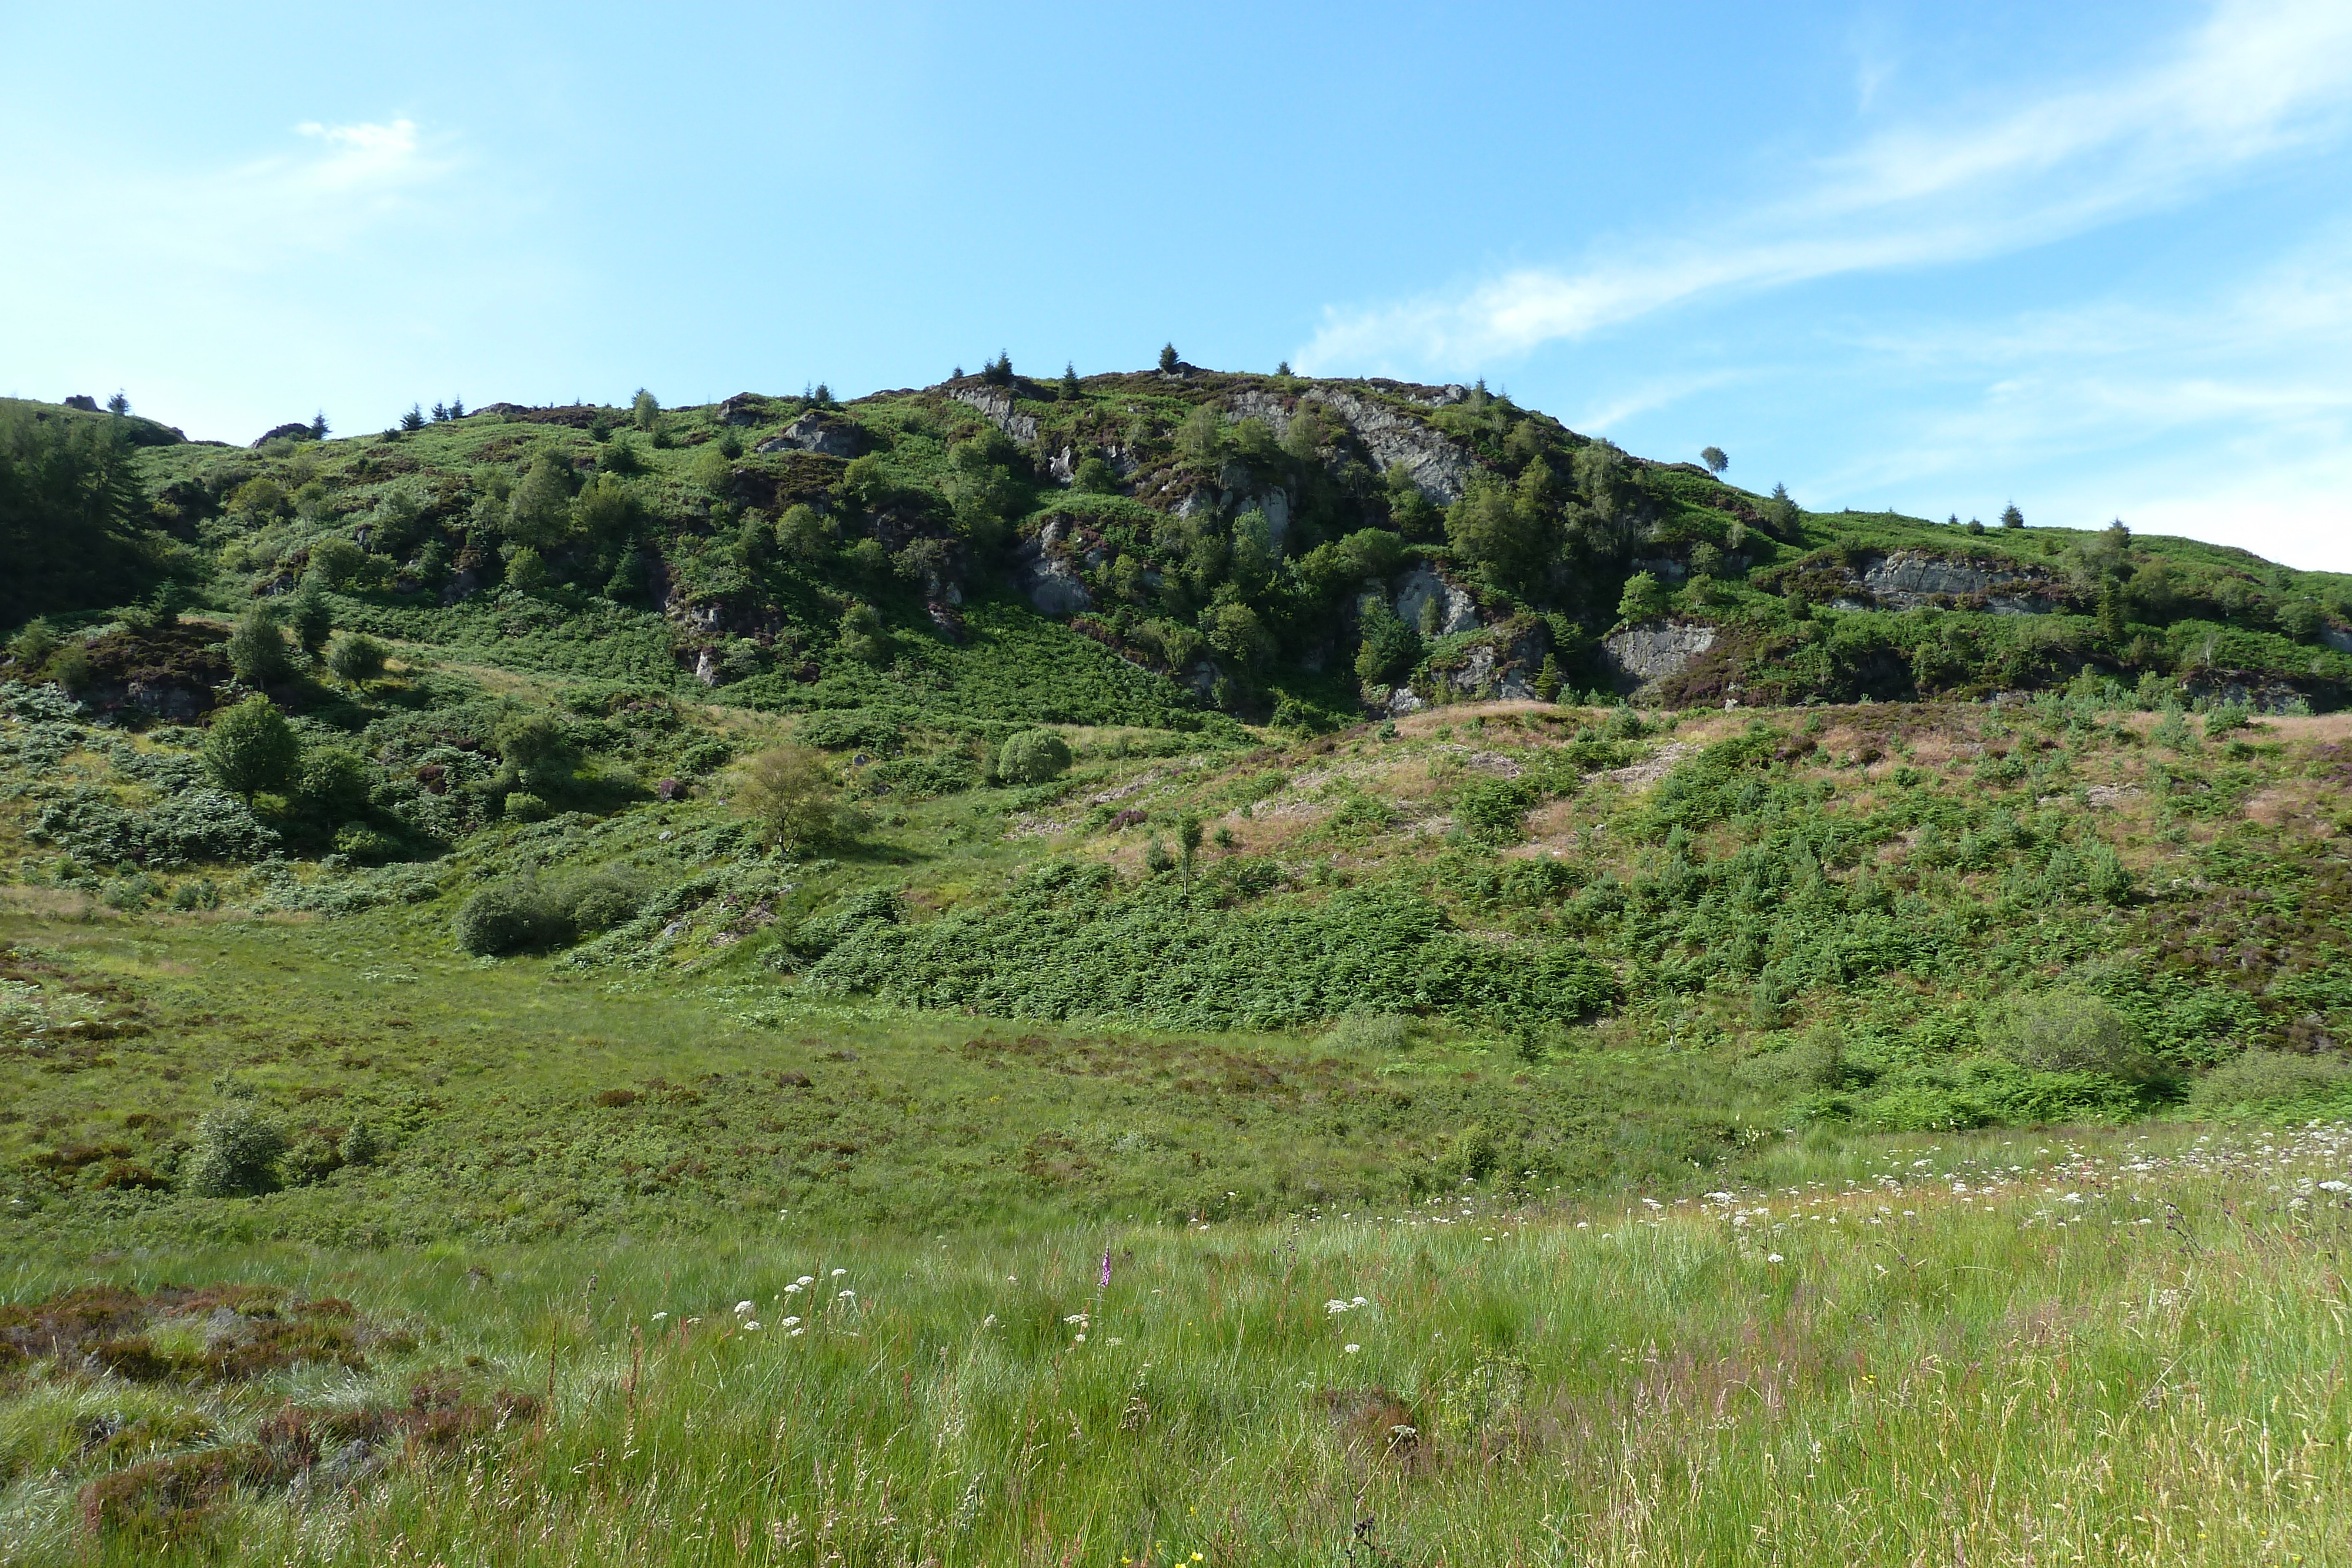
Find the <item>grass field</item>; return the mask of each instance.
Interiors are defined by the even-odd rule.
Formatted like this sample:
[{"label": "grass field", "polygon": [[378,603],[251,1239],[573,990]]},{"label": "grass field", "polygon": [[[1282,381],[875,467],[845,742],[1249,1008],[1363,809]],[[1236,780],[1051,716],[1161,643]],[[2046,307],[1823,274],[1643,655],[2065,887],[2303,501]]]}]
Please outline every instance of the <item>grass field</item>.
[{"label": "grass field", "polygon": [[[1325,736],[1063,726],[1074,766],[1041,785],[992,780],[984,736],[882,708],[793,716],[658,700],[404,647],[354,724],[392,778],[468,766],[447,737],[530,710],[576,727],[578,768],[549,816],[461,818],[462,791],[430,796],[450,834],[433,859],[107,857],[71,836],[154,843],[194,766],[186,732],[114,727],[12,687],[0,848],[0,1562],[1037,1563],[2326,1563],[2347,1560],[2343,1280],[2351,1015],[2343,717],[2147,711],[2099,683],[2027,703],[1663,713],[1475,703]],[[738,760],[793,735],[819,745],[858,826],[820,855],[772,853],[744,830]],[[563,887],[585,877],[629,890],[617,925],[499,958],[468,956],[456,925],[483,888]],[[268,1133],[248,1181],[212,1180],[229,1127]]]},{"label": "grass field", "polygon": [[1621,1204],[1505,1203],[1475,1192],[1376,1212],[1301,1212],[1278,1224],[1066,1225],[923,1236],[828,1233],[767,1216],[695,1240],[319,1249],[261,1241],[134,1255],[20,1257],[5,1282],[20,1339],[28,1304],[100,1279],[140,1293],[172,1281],[277,1286],[284,1299],[140,1307],[158,1356],[259,1339],[282,1322],[335,1326],[308,1354],[248,1375],[123,1379],[59,1363],[18,1368],[0,1419],[0,1561],[29,1562],[834,1563],[2315,1563],[2343,1562],[2352,1526],[2343,1284],[2350,1129],[2271,1134],[1988,1134],[1781,1145],[1726,1185]]}]

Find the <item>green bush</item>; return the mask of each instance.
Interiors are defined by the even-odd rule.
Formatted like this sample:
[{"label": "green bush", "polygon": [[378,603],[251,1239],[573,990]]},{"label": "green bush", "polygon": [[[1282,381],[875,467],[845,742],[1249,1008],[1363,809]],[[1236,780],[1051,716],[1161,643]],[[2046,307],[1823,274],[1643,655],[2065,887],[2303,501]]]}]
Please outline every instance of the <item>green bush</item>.
[{"label": "green bush", "polygon": [[[257,791],[280,787],[293,776],[300,759],[300,743],[291,727],[268,697],[257,695],[215,716],[205,735],[203,748],[204,762],[224,789],[249,798]],[[273,624],[267,629],[271,637],[278,635]]]},{"label": "green bush", "polygon": [[401,847],[396,841],[383,833],[362,824],[353,823],[338,830],[333,841],[335,852],[359,863],[372,864],[392,860],[400,854]]},{"label": "green bush", "polygon": [[241,616],[227,641],[226,652],[237,679],[249,686],[262,687],[281,683],[290,675],[293,667],[282,631],[265,607],[256,604]]},{"label": "green bush", "polygon": [[1319,1042],[1328,1049],[1370,1053],[1395,1052],[1412,1046],[1416,1024],[1413,1019],[1398,1013],[1360,1012],[1345,1013]]},{"label": "green bush", "polygon": [[997,775],[1006,782],[1036,784],[1050,781],[1067,770],[1073,759],[1067,745],[1057,733],[1043,729],[1022,732],[1005,740],[997,757]]},{"label": "green bush", "polygon": [[1535,800],[1535,789],[1524,780],[1479,779],[1465,786],[1455,799],[1454,814],[1456,823],[1472,837],[1494,844],[1517,842],[1524,835],[1523,818]]},{"label": "green bush", "polygon": [[361,814],[367,803],[373,773],[366,761],[352,752],[337,747],[321,747],[301,757],[294,798],[299,808],[310,815],[326,821],[344,821]]},{"label": "green bush", "polygon": [[287,1147],[286,1136],[277,1124],[250,1102],[234,1102],[207,1113],[200,1121],[185,1170],[186,1188],[196,1196],[213,1197],[248,1196],[272,1190],[277,1185],[276,1163]]},{"label": "green bush", "polygon": [[544,799],[531,792],[518,789],[505,796],[504,811],[510,820],[525,822],[534,822],[545,820],[551,813],[551,807]]},{"label": "green bush", "polygon": [[2339,1101],[2352,1095],[2352,1064],[2334,1055],[2307,1055],[2252,1049],[2221,1065],[2198,1082],[2190,1094],[2190,1105],[2206,1112],[2277,1110]]},{"label": "green bush", "polygon": [[2059,990],[2025,995],[2010,1000],[1988,1023],[1987,1040],[1999,1055],[2029,1070],[2046,1072],[2100,1071],[2126,1078],[2143,1074],[2148,1064],[2139,1033],[2128,1020],[2101,998],[2082,991]]},{"label": "green bush", "polygon": [[526,950],[562,945],[570,940],[574,931],[566,912],[553,891],[531,880],[494,883],[478,890],[461,907],[455,924],[455,934],[461,948],[478,956],[500,956]]},{"label": "green bush", "polygon": [[373,680],[382,674],[385,663],[385,652],[382,644],[363,633],[346,632],[335,637],[326,654],[327,666],[339,678],[356,685]]},{"label": "green bush", "polygon": [[1794,1040],[1785,1040],[1775,1048],[1743,1058],[1733,1066],[1733,1078],[1748,1087],[1776,1094],[1797,1094],[1838,1088],[1843,1073],[1842,1052],[1838,1038],[1826,1030],[1817,1030]]}]

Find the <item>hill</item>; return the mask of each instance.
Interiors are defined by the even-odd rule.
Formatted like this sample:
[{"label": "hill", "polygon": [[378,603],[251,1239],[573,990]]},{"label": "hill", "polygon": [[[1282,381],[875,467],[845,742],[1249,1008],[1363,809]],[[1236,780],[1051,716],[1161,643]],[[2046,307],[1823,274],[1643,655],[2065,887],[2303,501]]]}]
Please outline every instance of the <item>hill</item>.
[{"label": "hill", "polygon": [[1000,363],[982,376],[856,401],[740,396],[704,408],[454,408],[358,439],[283,425],[236,449],[86,407],[0,407],[9,656],[0,670],[0,1241],[19,1268],[0,1299],[0,1561],[517,1560],[656,1550],[650,1520],[696,1562],[1483,1560],[1495,1540],[1572,1542],[1583,1557],[1991,1553],[2264,1562],[2341,1535],[2340,1389],[2325,1304],[2352,1091],[2345,581],[2185,541],[1828,513],[1620,452],[1477,390],[1162,371],[1035,384]]}]

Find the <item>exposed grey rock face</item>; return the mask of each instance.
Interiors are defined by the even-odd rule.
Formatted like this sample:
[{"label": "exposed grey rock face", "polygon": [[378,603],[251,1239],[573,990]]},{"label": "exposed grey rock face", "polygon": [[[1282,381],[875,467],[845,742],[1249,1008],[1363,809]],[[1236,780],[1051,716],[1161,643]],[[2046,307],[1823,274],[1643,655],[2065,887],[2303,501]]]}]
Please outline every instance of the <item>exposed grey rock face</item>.
[{"label": "exposed grey rock face", "polygon": [[849,428],[824,421],[816,411],[812,410],[803,413],[782,432],[758,443],[755,450],[761,453],[797,450],[843,457],[853,455],[855,449],[855,435]]},{"label": "exposed grey rock face", "polygon": [[1074,446],[1065,445],[1048,461],[1048,475],[1055,483],[1066,486],[1074,482],[1076,465],[1078,459]]},{"label": "exposed grey rock face", "polygon": [[1485,690],[1494,680],[1495,656],[1492,647],[1481,646],[1471,649],[1463,665],[1448,673],[1447,679],[1455,689],[1465,694],[1475,695]]},{"label": "exposed grey rock face", "polygon": [[1035,440],[1038,423],[1034,416],[1015,414],[1013,411],[1014,400],[1011,389],[985,386],[954,390],[950,396],[973,408],[1011,439],[1024,444]]},{"label": "exposed grey rock face", "polygon": [[705,648],[698,651],[694,674],[697,682],[707,687],[714,687],[719,683],[720,674],[714,649]]},{"label": "exposed grey rock face", "polygon": [[1092,599],[1073,568],[1053,551],[1063,536],[1064,526],[1060,519],[1050,519],[1034,538],[1023,541],[1015,554],[1013,575],[1015,583],[1041,614],[1065,618],[1091,608]]},{"label": "exposed grey rock face", "polygon": [[1922,551],[1902,550],[1872,559],[1858,580],[1882,606],[1906,609],[1939,596],[1958,599],[1984,596],[1988,612],[2001,614],[2047,613],[2053,605],[2048,577],[2038,572],[1948,558]]},{"label": "exposed grey rock face", "polygon": [[[1401,464],[1427,498],[1442,506],[1458,500],[1476,465],[1465,451],[1445,435],[1402,412],[1339,388],[1317,387],[1302,400],[1318,402],[1356,436],[1382,471]],[[1286,434],[1292,417],[1280,398],[1262,389],[1249,388],[1235,394],[1228,406],[1234,416],[1263,419],[1279,434]],[[1461,401],[1450,395],[1460,389],[1447,388],[1439,402]]]},{"label": "exposed grey rock face", "polygon": [[2337,652],[2352,653],[2352,632],[2328,625],[2321,630],[2320,636],[2326,645]]},{"label": "exposed grey rock face", "polygon": [[1440,605],[1440,635],[1476,630],[1481,626],[1474,601],[1465,591],[1444,580],[1427,567],[1419,567],[1405,574],[1400,581],[1394,601],[1395,613],[1410,626],[1420,627],[1423,606],[1435,600]]},{"label": "exposed grey rock face", "polygon": [[1645,685],[1680,672],[1691,659],[1713,647],[1717,633],[1715,626],[1669,622],[1652,622],[1627,628],[1604,639],[1601,646],[1621,687],[1627,689]]},{"label": "exposed grey rock face", "polygon": [[1318,400],[1342,418],[1382,471],[1401,465],[1428,499],[1438,505],[1449,505],[1460,498],[1477,465],[1452,439],[1399,411],[1340,390],[1318,393]]}]

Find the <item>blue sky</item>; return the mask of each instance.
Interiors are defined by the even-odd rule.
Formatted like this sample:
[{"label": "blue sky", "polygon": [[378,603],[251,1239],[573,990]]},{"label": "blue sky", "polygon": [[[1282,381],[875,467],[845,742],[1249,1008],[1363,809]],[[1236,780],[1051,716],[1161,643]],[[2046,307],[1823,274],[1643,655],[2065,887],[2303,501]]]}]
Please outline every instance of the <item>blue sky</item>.
[{"label": "blue sky", "polygon": [[2012,497],[2033,521],[2196,534],[2305,566],[2352,566],[2352,9],[2344,0],[2063,5],[894,6],[9,7],[0,13],[1,392],[46,399],[124,388],[142,413],[237,442],[321,407],[342,432],[380,428],[413,402],[622,400],[642,383],[670,403],[828,382],[839,395],[932,382],[1004,348],[1028,371],[1140,368],[1169,339],[1198,364],[1488,382],[1646,456],[1725,446],[1741,483],[1786,482],[1804,503],[1990,517]]}]

